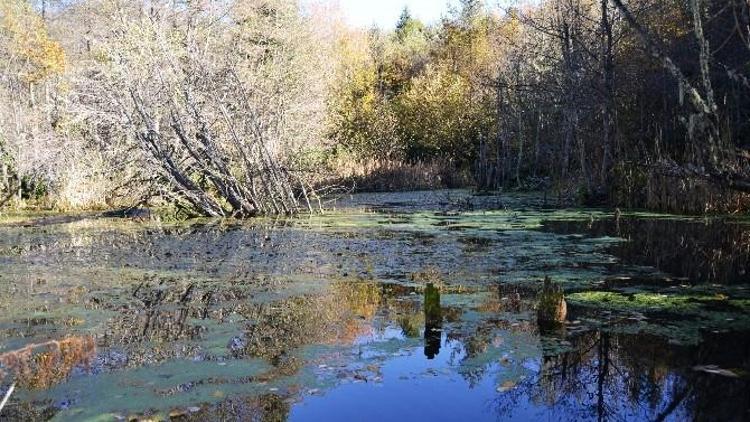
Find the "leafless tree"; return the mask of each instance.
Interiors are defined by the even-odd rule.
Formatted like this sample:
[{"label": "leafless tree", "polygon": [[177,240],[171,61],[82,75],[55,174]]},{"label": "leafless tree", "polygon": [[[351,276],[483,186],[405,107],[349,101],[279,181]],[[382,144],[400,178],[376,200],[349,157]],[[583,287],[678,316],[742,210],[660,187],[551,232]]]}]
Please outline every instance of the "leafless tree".
[{"label": "leafless tree", "polygon": [[158,191],[189,211],[208,216],[250,217],[259,214],[292,214],[303,208],[311,210],[310,197],[313,193],[303,174],[291,168],[289,159],[315,132],[323,96],[312,76],[315,63],[302,53],[311,37],[294,4],[286,1],[254,0],[220,2],[210,5],[197,2],[178,7],[167,1],[135,2],[109,2],[109,29],[105,37],[95,40],[92,49],[102,55],[83,82],[92,102],[89,106],[105,115],[95,129],[110,136],[118,132],[120,138],[137,146],[146,166],[156,177]]}]

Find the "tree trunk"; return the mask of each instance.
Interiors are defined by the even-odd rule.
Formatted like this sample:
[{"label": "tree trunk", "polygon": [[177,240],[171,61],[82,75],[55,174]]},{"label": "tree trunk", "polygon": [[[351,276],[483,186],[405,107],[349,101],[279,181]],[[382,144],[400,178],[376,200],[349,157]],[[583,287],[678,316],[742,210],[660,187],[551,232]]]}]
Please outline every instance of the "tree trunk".
[{"label": "tree trunk", "polygon": [[506,144],[505,137],[502,131],[502,87],[499,77],[496,86],[496,146],[497,144],[496,153],[495,171],[496,175],[496,188],[503,186],[505,182],[506,164]]},{"label": "tree trunk", "polygon": [[538,174],[538,168],[540,155],[541,143],[541,134],[543,117],[541,111],[536,113],[535,138],[533,168],[533,175],[535,178]]},{"label": "tree trunk", "polygon": [[602,103],[602,126],[603,147],[602,162],[600,178],[600,185],[602,189],[607,189],[609,185],[612,166],[615,160],[614,141],[614,123],[613,119],[614,111],[614,75],[613,52],[613,38],[612,27],[609,15],[609,0],[601,0],[602,59],[601,57],[603,79],[604,97]]},{"label": "tree trunk", "polygon": [[713,88],[711,80],[710,69],[711,53],[708,39],[706,38],[703,30],[702,17],[702,0],[691,0],[691,7],[693,12],[694,30],[696,40],[700,47],[699,54],[699,61],[704,94],[712,123],[717,127],[716,133],[708,137],[709,145],[709,155],[708,159],[711,166],[716,168],[723,159],[720,155],[722,151],[720,134],[718,131],[719,121],[718,114],[718,108],[715,101]]},{"label": "tree trunk", "polygon": [[[622,0],[612,0],[622,14],[624,18],[640,37],[651,54],[662,61],[665,68],[677,81],[680,86],[681,92],[687,95],[688,100],[694,112],[684,123],[688,126],[689,137],[694,150],[704,164],[713,165],[717,157],[715,147],[720,137],[718,121],[715,110],[712,105],[695,87],[671,58],[667,55],[666,50],[660,41],[651,36],[646,29],[641,26],[627,7],[623,4]],[[702,138],[708,142],[709,157],[705,156],[706,145],[697,144]],[[693,129],[698,128],[697,134]],[[696,25],[700,26],[697,21]]]},{"label": "tree trunk", "polygon": [[523,163],[524,140],[523,123],[522,115],[519,105],[516,112],[517,121],[518,141],[518,152],[516,170],[516,182],[517,186],[521,186],[521,171]]}]

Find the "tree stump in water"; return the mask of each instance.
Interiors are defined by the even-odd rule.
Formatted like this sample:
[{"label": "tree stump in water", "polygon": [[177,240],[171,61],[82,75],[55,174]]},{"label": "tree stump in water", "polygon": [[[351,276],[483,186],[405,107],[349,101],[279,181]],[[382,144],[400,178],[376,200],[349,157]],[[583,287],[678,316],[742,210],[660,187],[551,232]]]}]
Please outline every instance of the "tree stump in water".
[{"label": "tree stump in water", "polygon": [[559,284],[553,283],[549,277],[545,277],[544,285],[539,297],[537,308],[537,320],[540,325],[560,324],[564,322],[567,316],[567,306],[561,286]]}]

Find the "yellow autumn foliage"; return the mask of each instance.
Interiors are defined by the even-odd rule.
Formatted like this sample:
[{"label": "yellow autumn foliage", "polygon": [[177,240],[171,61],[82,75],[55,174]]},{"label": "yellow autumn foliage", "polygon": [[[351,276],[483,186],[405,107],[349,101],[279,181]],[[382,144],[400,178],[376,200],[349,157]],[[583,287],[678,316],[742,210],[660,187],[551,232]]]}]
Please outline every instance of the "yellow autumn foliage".
[{"label": "yellow autumn foliage", "polygon": [[66,66],[66,57],[62,46],[49,35],[45,22],[32,8],[27,1],[19,0],[7,0],[0,3],[0,51],[5,50],[10,57],[16,59],[20,66],[19,76],[28,83],[37,83],[52,76],[64,73]]}]

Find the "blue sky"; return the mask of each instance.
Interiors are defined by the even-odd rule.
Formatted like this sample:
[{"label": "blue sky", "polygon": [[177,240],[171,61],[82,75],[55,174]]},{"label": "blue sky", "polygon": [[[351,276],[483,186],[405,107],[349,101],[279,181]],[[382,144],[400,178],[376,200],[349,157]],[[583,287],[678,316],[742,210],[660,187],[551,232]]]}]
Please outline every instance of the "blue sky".
[{"label": "blue sky", "polygon": [[394,26],[405,5],[410,9],[412,15],[428,23],[436,21],[448,11],[448,3],[457,4],[458,0],[326,0],[332,3],[338,3],[346,19],[353,26],[368,27],[376,24],[384,28],[389,28]]}]

